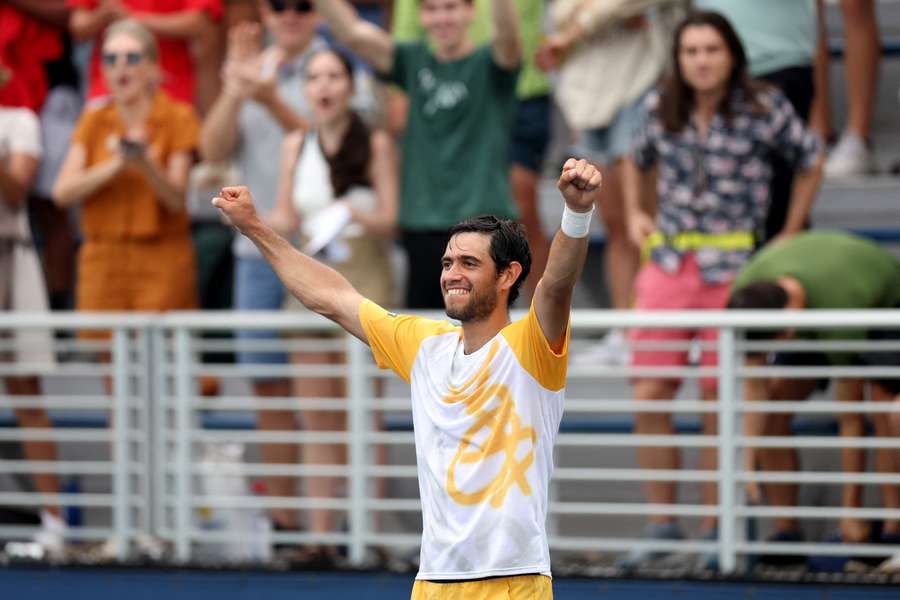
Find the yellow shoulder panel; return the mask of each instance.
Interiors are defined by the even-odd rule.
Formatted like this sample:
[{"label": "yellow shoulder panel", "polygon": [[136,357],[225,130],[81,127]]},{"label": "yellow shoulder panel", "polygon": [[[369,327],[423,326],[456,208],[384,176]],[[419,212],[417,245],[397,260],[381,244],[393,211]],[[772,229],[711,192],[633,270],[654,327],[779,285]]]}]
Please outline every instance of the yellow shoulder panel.
[{"label": "yellow shoulder panel", "polygon": [[565,336],[563,346],[559,352],[554,352],[544,334],[533,305],[526,317],[509,325],[503,329],[502,334],[507,341],[517,358],[521,366],[545,388],[554,392],[563,389],[566,381],[568,345],[570,334],[568,324]]},{"label": "yellow shoulder panel", "polygon": [[458,328],[446,321],[437,321],[409,315],[398,315],[389,312],[367,298],[360,304],[359,317],[376,362],[380,368],[392,370],[409,383],[411,370],[422,341],[433,336],[458,331]]}]

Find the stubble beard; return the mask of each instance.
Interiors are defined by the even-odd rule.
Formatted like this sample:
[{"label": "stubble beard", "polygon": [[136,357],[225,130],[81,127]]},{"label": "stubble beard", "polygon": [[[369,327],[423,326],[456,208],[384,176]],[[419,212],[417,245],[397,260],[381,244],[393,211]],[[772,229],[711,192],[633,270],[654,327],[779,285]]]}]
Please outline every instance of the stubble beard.
[{"label": "stubble beard", "polygon": [[497,292],[489,289],[482,292],[476,292],[474,289],[470,294],[470,299],[464,306],[456,308],[452,308],[447,304],[445,298],[445,307],[447,316],[462,323],[471,322],[478,322],[486,319],[495,311],[498,301]]}]

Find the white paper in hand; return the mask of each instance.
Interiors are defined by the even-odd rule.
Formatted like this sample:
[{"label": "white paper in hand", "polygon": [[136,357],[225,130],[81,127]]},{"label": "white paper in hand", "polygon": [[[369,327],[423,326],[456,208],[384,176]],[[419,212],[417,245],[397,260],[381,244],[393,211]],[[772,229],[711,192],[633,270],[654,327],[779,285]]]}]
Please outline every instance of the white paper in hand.
[{"label": "white paper in hand", "polygon": [[335,202],[304,220],[302,227],[303,233],[308,237],[309,241],[303,249],[304,253],[311,256],[315,255],[336,238],[351,221],[350,208],[346,202]]}]

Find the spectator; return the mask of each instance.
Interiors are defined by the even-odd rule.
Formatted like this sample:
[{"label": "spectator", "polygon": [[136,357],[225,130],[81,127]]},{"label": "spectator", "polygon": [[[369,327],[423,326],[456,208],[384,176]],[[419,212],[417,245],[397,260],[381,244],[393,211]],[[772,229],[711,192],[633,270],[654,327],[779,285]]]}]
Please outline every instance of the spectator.
[{"label": "spectator", "polygon": [[[843,178],[864,175],[876,169],[871,148],[871,124],[875,101],[881,52],[880,33],[877,20],[875,0],[840,0],[844,22],[845,38],[844,50],[846,81],[849,114],[844,128],[825,165],[825,173],[828,178]],[[829,135],[832,129],[830,106],[828,102],[829,76],[829,53],[827,44],[821,44],[817,67],[817,84],[823,91],[824,101],[816,118],[816,127]]]},{"label": "spectator", "polygon": [[105,31],[102,44],[103,75],[110,92],[109,100],[85,111],[73,132],[71,144],[54,189],[54,200],[62,207],[81,205],[81,226],[84,240],[78,255],[77,310],[121,310],[154,311],[185,309],[195,307],[194,257],[185,205],[185,190],[199,129],[192,108],[159,89],[159,53],[154,35],[136,20],[115,21]]},{"label": "spectator", "polygon": [[[0,309],[7,311],[48,311],[49,307],[39,260],[31,240],[26,207],[27,192],[36,173],[41,152],[41,142],[38,117],[28,108],[0,108]],[[23,363],[49,365],[53,363],[52,341],[48,332],[27,332],[19,330],[13,333],[13,360]],[[50,554],[57,555],[63,550],[65,527],[58,505],[46,505],[41,512],[42,529],[35,538]],[[42,393],[38,376],[5,377],[4,381],[8,397],[29,396],[33,399]],[[52,426],[45,409],[13,405],[18,425],[23,428],[48,429]],[[23,454],[27,461],[55,461],[57,457],[56,442],[29,440],[23,442]],[[41,494],[58,494],[60,490],[59,480],[55,472],[32,473],[35,489]],[[0,89],[9,80],[10,71],[0,68]]]},{"label": "spectator", "polygon": [[[544,0],[516,0],[519,28],[521,33],[523,54],[522,67],[516,90],[517,103],[515,108],[509,154],[511,164],[509,174],[512,195],[520,214],[520,220],[525,226],[531,248],[534,267],[525,285],[527,297],[531,297],[547,259],[549,240],[543,228],[537,206],[540,175],[550,138],[551,114],[550,83],[536,63],[536,56],[544,30]],[[392,27],[392,36],[396,42],[413,42],[423,40],[425,33],[419,20],[419,0],[397,0],[395,7],[395,16]],[[475,18],[469,30],[474,44],[490,43],[492,34],[491,4],[488,0],[474,0]],[[399,112],[405,117],[406,108]]]},{"label": "spectator", "polygon": [[315,6],[328,22],[337,40],[370,62],[376,70],[410,95],[409,121],[404,142],[399,226],[409,261],[408,308],[438,308],[444,305],[440,287],[429,283],[439,279],[447,229],[459,220],[482,213],[492,213],[502,217],[515,217],[508,179],[508,148],[513,117],[515,88],[522,53],[518,35],[517,18],[512,0],[492,0],[492,14],[496,32],[493,44],[476,47],[466,31],[475,16],[472,0],[421,0],[420,16],[432,47],[425,42],[394,43],[387,32],[360,19],[346,0],[315,0]]},{"label": "spectator", "polygon": [[[349,222],[339,237],[325,246],[322,257],[368,298],[388,307],[392,302],[392,279],[389,242],[396,223],[398,187],[397,157],[390,134],[382,130],[372,132],[349,106],[353,91],[353,67],[350,59],[337,51],[323,50],[315,53],[307,62],[304,92],[312,113],[312,127],[290,134],[285,141],[279,180],[278,204],[270,220],[274,228],[291,238],[300,226],[302,246],[306,247],[321,226],[318,221],[327,213],[334,215],[337,208],[349,215]],[[320,398],[341,398],[347,396],[341,379],[307,378],[294,380],[294,396]],[[346,431],[346,413],[339,405],[337,411],[303,410],[304,428],[313,431]],[[303,464],[347,464],[344,445],[307,443],[303,446],[301,456]],[[338,495],[339,477],[308,477],[304,495],[319,498],[333,498]],[[334,510],[313,508],[310,513],[309,530],[316,534],[335,533]],[[343,362],[341,355],[327,352],[295,352],[292,358],[295,363],[331,364]],[[322,566],[334,564],[335,552],[324,547],[310,549],[305,561]],[[305,311],[296,299],[290,296],[288,304],[291,309]]]},{"label": "spectator", "polygon": [[63,50],[59,32],[48,20],[59,19],[63,16],[64,7],[54,0],[16,0],[0,4],[0,62],[9,72],[8,80],[0,89],[0,106],[28,108],[34,112],[40,111],[44,103],[48,89],[45,64],[59,57]]},{"label": "spectator", "polygon": [[[194,104],[196,82],[195,65],[191,55],[191,44],[203,46],[213,44],[218,32],[214,23],[222,17],[222,0],[67,0],[73,10],[70,22],[70,29],[75,39],[81,41],[97,39],[108,25],[118,20],[129,18],[139,22],[153,33],[158,39],[161,88],[175,99],[188,103]],[[91,60],[89,79],[88,100],[93,100],[107,95],[110,91],[101,74],[101,53],[100,44],[95,44]]]},{"label": "spectator", "polygon": [[[739,273],[728,307],[738,309],[890,309],[900,307],[900,261],[872,242],[842,233],[816,231],[803,234],[759,252]],[[769,379],[754,378],[745,380],[745,399],[803,401],[815,391],[827,387],[827,380],[775,378]],[[747,468],[768,471],[799,471],[799,456],[793,448],[745,449]],[[860,357],[844,352],[824,353],[775,353],[773,363],[780,366],[847,366],[858,363]],[[747,435],[790,436],[791,414],[754,414],[746,415]],[[836,341],[865,338],[865,331],[820,330],[816,332],[759,332],[753,337],[787,339],[797,337]],[[839,534],[833,541],[877,543],[872,526],[866,520],[848,517],[841,520]],[[765,497],[773,506],[797,506],[797,486],[788,484],[767,485]],[[864,395],[863,381],[856,379],[837,379],[834,392],[839,401],[860,401]],[[847,473],[864,472],[866,463],[865,449],[845,447],[842,451],[842,470]],[[798,542],[803,538],[796,518],[776,519],[776,540]],[[839,420],[841,437],[860,437],[865,435],[863,417],[858,414],[842,414]],[[898,392],[895,380],[877,380],[873,387],[873,400],[890,402]],[[886,473],[898,473],[895,449],[879,449],[875,467]],[[842,504],[846,508],[862,508],[862,485],[848,483],[844,488]],[[888,414],[873,414],[875,435],[890,437],[895,434]],[[891,483],[883,487],[884,503],[892,509],[900,508],[900,489]],[[881,534],[896,540],[900,534],[900,520],[886,520]],[[747,356],[748,365],[765,367],[768,357],[760,354]],[[876,353],[871,358],[875,364],[882,361]],[[754,489],[752,495],[761,500],[760,494]],[[892,359],[896,365],[897,352]]]},{"label": "spectator", "polygon": [[50,307],[54,310],[71,309],[73,305],[75,240],[74,223],[67,212],[59,209],[52,202],[52,188],[68,146],[68,141],[75,123],[80,115],[82,106],[79,75],[72,61],[72,45],[68,30],[69,11],[64,0],[18,0],[12,3],[24,14],[36,19],[45,27],[46,37],[40,42],[60,47],[60,54],[54,60],[43,63],[46,87],[46,96],[37,110],[40,120],[43,153],[30,193],[28,209],[34,244],[42,258]]},{"label": "spectator", "polygon": [[[790,2],[767,0],[750,4],[728,0],[694,0],[694,6],[700,9],[718,11],[733,24],[747,52],[750,75],[776,87],[788,98],[799,118],[809,122],[814,100],[818,102],[828,90],[815,90],[814,71],[818,43],[826,44],[824,28],[818,26],[824,9],[821,0],[805,0]],[[783,229],[788,212],[794,174],[789,165],[777,155],[771,157],[773,170],[770,205],[762,242],[770,240]]]},{"label": "spectator", "polygon": [[[568,124],[577,132],[579,154],[587,156],[597,165],[602,165],[605,183],[598,207],[604,223],[606,237],[604,266],[612,308],[623,310],[631,307],[633,283],[639,267],[639,250],[629,239],[625,222],[625,209],[621,186],[621,160],[629,149],[639,117],[641,99],[657,81],[667,62],[669,40],[677,18],[682,15],[679,0],[656,0],[637,2],[626,0],[607,1],[557,0],[551,9],[556,31],[547,37],[540,49],[540,61],[544,69],[560,69],[555,95]],[[613,329],[603,342],[576,358],[586,363],[625,364],[629,360],[623,330]],[[584,77],[585,72],[604,72],[604,77]]]},{"label": "spectator", "polygon": [[[201,136],[201,153],[206,161],[214,163],[234,160],[240,179],[252,190],[263,214],[272,212],[277,197],[278,163],[273,157],[278,156],[285,133],[303,127],[309,112],[302,90],[304,68],[309,57],[316,51],[326,47],[326,43],[315,35],[317,17],[308,3],[285,0],[259,0],[258,5],[265,30],[272,39],[272,46],[262,49],[262,29],[256,23],[242,23],[230,30],[226,62],[223,71],[223,90],[203,124]],[[245,238],[238,236],[232,249],[235,256],[234,303],[237,310],[279,310],[284,300],[283,286],[252,244]],[[292,411],[260,411],[257,416],[257,427],[265,432],[295,428]],[[254,393],[261,397],[288,397],[291,392],[290,382],[283,378],[256,378],[253,382]],[[264,462],[275,464],[295,464],[296,450],[292,444],[262,444],[261,451]],[[245,365],[284,364],[288,359],[283,353],[250,351],[240,351],[237,360]],[[267,494],[289,498],[295,494],[293,479],[272,476],[266,480]],[[299,526],[296,511],[276,507],[270,511],[276,529],[296,530]],[[238,331],[238,340],[276,340],[280,335],[275,331]]]},{"label": "spectator", "polygon": [[[637,309],[724,309],[731,281],[750,256],[767,211],[772,170],[767,157],[772,152],[779,153],[798,169],[787,224],[779,236],[786,238],[798,233],[819,186],[821,161],[818,138],[806,130],[789,103],[778,90],[760,88],[747,78],[744,49],[730,24],[716,12],[692,13],[676,30],[672,54],[675,68],[659,89],[647,97],[644,107],[647,113],[630,156],[625,158],[623,174],[629,229],[633,242],[649,250],[650,260],[641,270],[636,281]],[[675,378],[639,377],[634,380],[634,398],[639,401],[673,400],[681,382]],[[634,342],[690,340],[694,336],[705,342],[715,342],[715,330],[671,331],[637,329],[629,333]],[[632,357],[633,366],[686,366],[688,351],[648,351],[637,348]],[[669,447],[647,447],[638,451],[641,468],[678,469],[680,462],[678,453]],[[638,434],[672,434],[671,414],[639,413],[636,420]],[[676,539],[682,535],[672,515],[653,514],[645,534],[651,538]],[[652,481],[647,486],[648,500],[655,504],[673,504],[676,500],[676,484],[670,481]],[[656,220],[641,210],[639,200],[654,166],[658,166]],[[715,469],[716,449],[707,447],[701,454],[701,468]],[[701,398],[716,400],[715,379],[701,380]],[[715,484],[703,486],[704,503],[716,504]],[[717,427],[715,414],[704,416],[704,432],[714,434]],[[715,352],[704,350],[700,364],[710,367],[716,363]],[[703,524],[707,536],[715,535],[716,520],[708,517]],[[646,557],[634,554],[632,562]]]}]

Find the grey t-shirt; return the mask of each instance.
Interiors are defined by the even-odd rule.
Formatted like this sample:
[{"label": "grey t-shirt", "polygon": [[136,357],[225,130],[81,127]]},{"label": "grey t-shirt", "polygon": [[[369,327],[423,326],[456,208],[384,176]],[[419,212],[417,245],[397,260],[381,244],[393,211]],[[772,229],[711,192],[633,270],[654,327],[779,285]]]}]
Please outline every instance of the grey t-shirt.
[{"label": "grey t-shirt", "polygon": [[[278,180],[279,159],[282,141],[286,133],[265,107],[253,101],[246,101],[241,109],[238,122],[240,137],[236,151],[235,160],[241,182],[250,189],[260,215],[265,215],[275,207]],[[309,110],[303,94],[303,80],[306,63],[311,55],[328,46],[322,38],[314,38],[306,51],[294,61],[278,69],[278,93],[285,102],[305,118],[310,118]],[[234,238],[233,253],[240,257],[260,257],[259,252],[247,238],[239,235]]]}]

